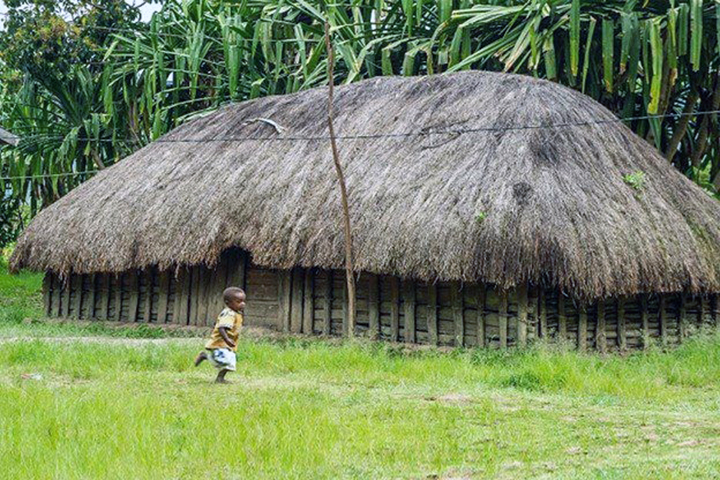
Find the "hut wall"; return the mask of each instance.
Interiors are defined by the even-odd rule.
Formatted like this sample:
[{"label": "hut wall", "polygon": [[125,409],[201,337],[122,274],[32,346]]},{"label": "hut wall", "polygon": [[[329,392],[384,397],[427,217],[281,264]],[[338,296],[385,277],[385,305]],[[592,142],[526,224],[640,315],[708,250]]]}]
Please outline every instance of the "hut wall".
[{"label": "hut wall", "polygon": [[[559,292],[530,287],[503,292],[491,285],[445,282],[429,283],[383,275],[363,273],[358,277],[355,334],[383,340],[438,345],[503,348],[526,345],[539,339],[566,343],[581,349],[612,351],[642,348],[650,343],[670,345],[679,343],[695,332],[719,328],[717,296],[695,297],[680,294],[652,295],[602,300],[591,305],[580,305]],[[182,267],[171,271],[160,271],[156,268],[118,273],[77,274],[64,279],[48,272],[43,285],[46,316],[53,317],[91,319],[139,323],[211,326],[223,306],[222,291],[228,286],[240,286],[247,291],[246,324],[296,333],[339,336],[348,334],[348,311],[344,271],[296,268],[291,271],[266,269],[252,264],[244,251],[232,249],[223,253],[217,265],[211,269],[205,266]]]}]

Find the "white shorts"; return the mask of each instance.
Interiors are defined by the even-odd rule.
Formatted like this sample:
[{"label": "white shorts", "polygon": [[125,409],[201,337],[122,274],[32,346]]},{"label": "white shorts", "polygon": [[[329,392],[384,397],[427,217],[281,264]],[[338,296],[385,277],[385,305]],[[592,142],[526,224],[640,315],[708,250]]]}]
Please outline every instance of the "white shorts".
[{"label": "white shorts", "polygon": [[229,349],[223,348],[218,348],[216,349],[210,349],[208,353],[208,357],[210,361],[216,368],[232,371],[236,371],[236,353]]}]

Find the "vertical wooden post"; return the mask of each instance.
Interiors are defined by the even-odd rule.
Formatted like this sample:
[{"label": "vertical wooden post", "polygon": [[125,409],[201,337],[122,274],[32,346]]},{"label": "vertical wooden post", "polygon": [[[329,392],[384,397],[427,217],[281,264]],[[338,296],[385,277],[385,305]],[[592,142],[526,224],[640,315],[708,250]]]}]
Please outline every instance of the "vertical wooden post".
[{"label": "vertical wooden post", "polygon": [[621,351],[627,351],[627,330],[625,312],[625,305],[626,301],[624,297],[619,297],[617,300],[617,338],[618,346]]},{"label": "vertical wooden post", "polygon": [[188,302],[189,324],[192,325],[198,325],[198,310],[199,304],[201,279],[200,276],[200,266],[193,266],[189,268],[190,282],[190,289],[188,293]]},{"label": "vertical wooden post", "polygon": [[145,322],[150,323],[152,314],[153,288],[154,284],[153,271],[152,267],[147,267],[143,272],[144,279],[146,287],[146,294],[145,303],[143,306],[143,313],[141,321]]},{"label": "vertical wooden post", "polygon": [[98,308],[97,317],[100,320],[108,320],[108,311],[110,300],[110,273],[104,273],[100,275],[98,283],[99,283],[98,287],[100,295],[100,303]]},{"label": "vertical wooden post", "polygon": [[660,294],[659,301],[659,316],[660,332],[662,345],[667,345],[668,341],[668,325],[667,318],[666,303],[667,299],[665,294]]},{"label": "vertical wooden post", "polygon": [[349,304],[343,307],[344,312],[350,312],[343,317],[343,329],[345,334],[354,335],[356,326],[356,292],[353,262],[351,222],[348,203],[348,196],[344,173],[341,164],[337,147],[333,119],[334,75],[334,55],[333,44],[330,38],[330,29],[329,22],[325,21],[324,28],[326,49],[328,56],[327,65],[328,85],[328,127],[332,153],[341,193],[341,200],[343,211],[345,246],[346,283],[344,290],[344,304]]},{"label": "vertical wooden post", "polygon": [[499,330],[500,348],[507,348],[508,334],[508,292],[505,290],[498,290],[499,300]]},{"label": "vertical wooden post", "polygon": [[135,269],[130,272],[130,283],[129,287],[130,291],[130,297],[128,312],[128,322],[136,322],[137,320],[138,309],[139,293],[139,280],[138,273]]},{"label": "vertical wooden post", "polygon": [[348,284],[344,283],[342,290],[342,300],[341,304],[342,308],[342,334],[345,338],[351,336],[351,330],[349,310]]},{"label": "vertical wooden post", "polygon": [[410,279],[404,279],[402,283],[403,285],[403,291],[405,327],[404,332],[405,330],[404,340],[408,343],[416,343],[416,299],[415,282]]},{"label": "vertical wooden post", "polygon": [[432,345],[438,346],[438,330],[437,297],[437,286],[434,282],[428,285],[428,295],[427,318],[429,342]]},{"label": "vertical wooden post", "polygon": [[120,273],[116,275],[117,281],[117,288],[115,291],[115,320],[119,322],[122,320],[122,305],[123,301],[124,281],[124,273]]},{"label": "vertical wooden post", "polygon": [[294,268],[291,274],[292,278],[291,293],[290,320],[290,331],[293,333],[299,333],[302,331],[303,309],[303,292],[304,274],[301,268]]},{"label": "vertical wooden post", "polygon": [[323,335],[328,336],[331,334],[332,309],[333,295],[333,270],[327,270],[327,279],[323,293],[324,304],[323,313]]},{"label": "vertical wooden post", "polygon": [[391,325],[391,341],[397,342],[399,338],[399,278],[393,276],[389,277],[391,293],[391,313],[390,317]]},{"label": "vertical wooden post", "polygon": [[[167,317],[170,289],[170,276],[167,270],[159,273],[158,309],[157,316],[157,322],[162,324],[167,322]],[[178,297],[176,291],[176,301]]]},{"label": "vertical wooden post", "polygon": [[539,337],[544,338],[549,337],[548,333],[547,318],[546,295],[544,288],[540,288],[538,299],[539,321],[540,333]]},{"label": "vertical wooden post", "polygon": [[528,311],[528,288],[525,282],[518,287],[518,336],[517,340],[520,347],[525,347],[527,344]]},{"label": "vertical wooden post", "polygon": [[94,273],[90,275],[90,285],[89,298],[87,308],[87,314],[88,318],[95,319],[97,318],[95,314],[95,308],[98,298],[98,292],[99,288],[98,283],[100,275]]},{"label": "vertical wooden post", "polygon": [[680,342],[684,341],[687,336],[688,327],[687,324],[687,294],[683,292],[680,296],[680,305],[678,314],[679,334],[679,338]]},{"label": "vertical wooden post", "polygon": [[247,252],[240,250],[238,251],[234,251],[228,260],[227,285],[245,289],[246,288]]},{"label": "vertical wooden post", "polygon": [[178,288],[176,292],[175,306],[176,308],[174,315],[175,323],[187,325],[191,324],[190,313],[191,277],[191,271],[186,267],[182,267],[178,273],[178,277],[177,282]]},{"label": "vertical wooden post", "polygon": [[477,347],[485,347],[485,318],[486,296],[486,283],[480,283],[479,288],[477,300]]},{"label": "vertical wooden post", "polygon": [[561,290],[558,294],[558,335],[562,343],[567,341],[567,319],[566,315],[565,304],[566,298]]},{"label": "vertical wooden post", "polygon": [[43,279],[43,292],[44,312],[47,317],[51,316],[52,302],[51,303],[52,295],[52,274],[49,272],[45,272]]},{"label": "vertical wooden post", "polygon": [[72,278],[72,287],[75,292],[75,296],[74,317],[78,319],[82,318],[82,311],[83,289],[83,274],[75,274]]},{"label": "vertical wooden post", "polygon": [[710,315],[709,308],[709,297],[704,294],[700,296],[699,326],[700,330],[704,330],[706,326],[709,322]]},{"label": "vertical wooden post", "polygon": [[454,325],[455,345],[460,347],[464,346],[464,329],[463,306],[463,301],[460,283],[458,282],[450,282],[451,306]]},{"label": "vertical wooden post", "polygon": [[647,349],[649,345],[650,341],[649,319],[648,310],[648,298],[647,294],[642,294],[640,297],[640,307],[642,330],[642,337],[643,349]]},{"label": "vertical wooden post", "polygon": [[202,269],[203,273],[203,283],[201,287],[202,291],[202,304],[199,310],[202,314],[202,320],[204,325],[209,326],[214,326],[217,316],[221,312],[213,312],[216,298],[215,299],[213,273],[208,266],[203,265]]},{"label": "vertical wooden post", "polygon": [[61,317],[62,313],[61,309],[62,299],[62,283],[60,280],[59,276],[53,273],[52,275],[53,297],[53,316],[57,318]]},{"label": "vertical wooden post", "polygon": [[303,322],[302,330],[304,334],[313,334],[314,304],[314,272],[312,268],[305,269],[304,286]]},{"label": "vertical wooden post", "polygon": [[212,317],[217,317],[225,307],[223,295],[224,290],[229,286],[228,281],[229,274],[228,269],[229,252],[226,251],[225,253],[221,255],[217,264],[214,272],[210,272],[212,279],[210,283],[211,287],[209,294],[209,304],[211,307],[209,313]]},{"label": "vertical wooden post", "polygon": [[198,267],[199,277],[199,286],[197,304],[198,302],[197,313],[197,326],[210,326],[214,325],[217,313],[209,312],[209,308],[212,304],[211,300],[212,282],[210,271],[204,264]]},{"label": "vertical wooden post", "polygon": [[714,326],[717,331],[720,331],[720,316],[718,310],[720,306],[720,302],[718,302],[718,294],[713,294],[711,298],[711,319]]},{"label": "vertical wooden post", "polygon": [[70,314],[71,283],[71,274],[67,274],[61,281],[63,287],[62,292],[62,317],[69,318]]},{"label": "vertical wooden post", "polygon": [[291,272],[287,270],[280,270],[278,273],[278,297],[279,307],[278,312],[279,316],[278,323],[283,332],[287,333],[291,331],[291,321],[290,317],[291,311]]},{"label": "vertical wooden post", "polygon": [[578,350],[583,351],[583,352],[587,350],[587,333],[588,323],[587,310],[587,306],[584,302],[579,305],[578,320],[578,331],[577,346]]},{"label": "vertical wooden post", "polygon": [[379,284],[378,276],[374,274],[368,274],[368,309],[370,338],[374,339],[378,339],[380,335],[380,307]]},{"label": "vertical wooden post", "polygon": [[45,316],[49,317],[54,316],[55,306],[57,302],[55,292],[55,288],[54,275],[51,271],[47,271],[46,274],[48,278],[47,282],[49,294],[49,302],[48,306],[49,310],[46,310]]},{"label": "vertical wooden post", "polygon": [[605,329],[606,331],[605,304],[605,300],[600,298],[597,302],[597,316],[596,339],[596,345],[598,350],[602,353],[606,352],[607,348],[606,337]]}]

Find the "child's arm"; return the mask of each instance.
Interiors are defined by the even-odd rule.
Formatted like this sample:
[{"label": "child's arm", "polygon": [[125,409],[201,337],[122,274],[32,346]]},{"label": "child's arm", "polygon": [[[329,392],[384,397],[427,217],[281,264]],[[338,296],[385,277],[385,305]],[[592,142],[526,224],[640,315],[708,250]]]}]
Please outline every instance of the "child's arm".
[{"label": "child's arm", "polygon": [[220,327],[219,326],[218,331],[225,342],[229,347],[234,348],[235,348],[235,344],[229,337],[227,333],[228,328],[226,327]]}]

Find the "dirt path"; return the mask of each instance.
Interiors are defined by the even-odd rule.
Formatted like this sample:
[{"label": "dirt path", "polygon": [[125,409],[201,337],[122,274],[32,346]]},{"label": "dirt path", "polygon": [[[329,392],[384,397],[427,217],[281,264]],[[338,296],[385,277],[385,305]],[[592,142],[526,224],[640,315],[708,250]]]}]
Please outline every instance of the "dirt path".
[{"label": "dirt path", "polygon": [[155,338],[131,338],[100,336],[16,336],[14,337],[0,338],[0,344],[5,343],[28,341],[41,341],[61,343],[76,343],[74,342],[89,343],[116,344],[121,345],[141,345],[154,344],[158,345],[174,343],[187,344],[196,344],[200,341],[202,341],[202,337],[177,337]]}]

